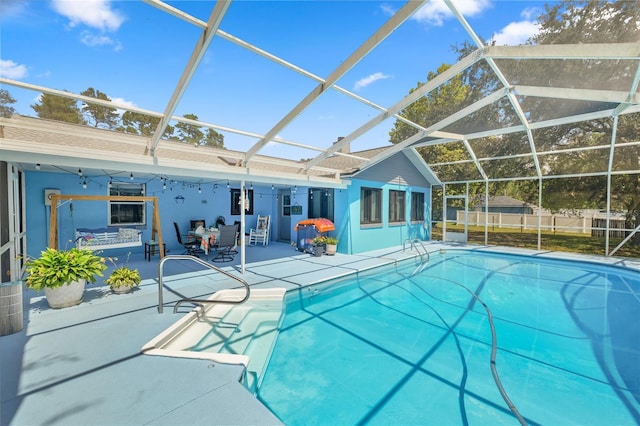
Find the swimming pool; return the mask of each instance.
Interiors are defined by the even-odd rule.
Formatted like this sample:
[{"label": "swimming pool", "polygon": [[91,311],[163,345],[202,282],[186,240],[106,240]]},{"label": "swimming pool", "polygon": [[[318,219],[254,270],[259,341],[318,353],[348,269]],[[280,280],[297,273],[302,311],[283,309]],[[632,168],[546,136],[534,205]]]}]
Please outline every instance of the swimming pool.
[{"label": "swimming pool", "polygon": [[[423,271],[413,276],[416,266],[412,263],[361,274],[354,279],[334,281],[305,288],[287,295],[285,317],[257,396],[286,424],[518,424],[518,414],[528,424],[640,424],[640,273],[615,267],[511,255],[452,250],[433,256]],[[495,363],[492,363],[492,331],[495,330]]]}]

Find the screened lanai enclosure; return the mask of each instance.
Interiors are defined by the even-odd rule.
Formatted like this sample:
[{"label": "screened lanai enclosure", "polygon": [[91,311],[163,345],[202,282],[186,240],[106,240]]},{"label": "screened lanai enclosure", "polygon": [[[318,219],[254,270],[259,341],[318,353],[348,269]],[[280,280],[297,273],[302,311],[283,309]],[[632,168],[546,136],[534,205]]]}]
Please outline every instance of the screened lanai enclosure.
[{"label": "screened lanai enclosure", "polygon": [[[343,175],[374,165],[402,150],[416,150],[441,182],[431,191],[432,239],[507,245],[531,245],[539,249],[573,249],[588,241],[595,254],[640,256],[640,5],[639,1],[536,3],[535,17],[526,18],[536,28],[527,39],[511,44],[493,36],[500,28],[486,29],[487,20],[503,8],[522,7],[522,2],[498,2],[484,12],[484,20],[469,12],[468,2],[450,0],[393,2],[385,6],[372,2],[311,2],[175,1],[146,0],[142,2],[108,2],[121,18],[116,29],[105,26],[101,33],[112,40],[96,56],[70,55],[65,51],[83,35],[72,30],[84,24],[88,34],[92,25],[65,10],[64,2],[51,2],[58,15],[69,19],[68,32],[56,39],[31,26],[3,23],[2,60],[35,68],[29,73],[2,76],[2,112],[73,122],[113,131],[115,142],[121,133],[147,136],[147,148],[141,157],[114,152],[107,158],[86,160],[83,152],[1,139],[2,161],[14,162],[27,171],[46,166],[74,174],[80,164],[88,174],[145,174],[150,179],[174,178],[204,187],[226,180],[292,186],[301,182],[321,187],[341,187]],[[168,141],[184,141],[195,159],[188,168],[155,161]],[[198,160],[200,152],[223,148],[232,172]],[[44,49],[54,49],[58,57],[45,67],[34,59]],[[40,41],[35,45],[14,35],[34,30]],[[140,52],[125,62],[115,45]],[[155,43],[159,33],[172,33],[171,41]],[[50,12],[43,5],[35,18],[34,23]],[[455,34],[453,46],[442,34]],[[39,77],[48,69],[53,78]],[[375,155],[362,154],[381,147]],[[282,47],[293,42],[296,50]],[[345,167],[335,167],[337,157]],[[106,79],[115,72],[118,80]]]}]

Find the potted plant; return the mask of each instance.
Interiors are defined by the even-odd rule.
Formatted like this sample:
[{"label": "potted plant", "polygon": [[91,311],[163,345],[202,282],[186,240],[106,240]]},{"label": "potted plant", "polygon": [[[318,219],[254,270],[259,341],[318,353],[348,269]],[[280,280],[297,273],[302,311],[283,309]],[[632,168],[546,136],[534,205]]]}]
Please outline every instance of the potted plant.
[{"label": "potted plant", "polygon": [[337,245],[339,240],[335,237],[328,236],[325,238],[326,246],[326,254],[329,255],[335,255],[335,254],[337,250]]},{"label": "potted plant", "polygon": [[61,250],[49,248],[42,252],[40,258],[26,261],[26,270],[28,274],[26,281],[26,286],[37,291],[44,290],[46,300],[51,308],[62,308],[78,304],[83,300],[84,289],[87,282],[95,283],[97,276],[101,276],[106,268],[105,259],[88,250],[74,247],[68,250]]},{"label": "potted plant", "polygon": [[113,270],[109,277],[105,281],[115,293],[127,293],[140,284],[141,278],[138,270],[125,266],[123,266]]},{"label": "potted plant", "polygon": [[326,237],[321,235],[317,236],[312,239],[313,253],[315,257],[319,257],[323,254],[325,247],[326,241]]},{"label": "potted plant", "polygon": [[141,278],[138,269],[127,267],[131,252],[129,252],[124,266],[117,267],[116,262],[118,258],[110,259],[116,268],[111,273],[105,281],[105,283],[109,285],[112,291],[119,294],[127,293],[133,290],[133,288],[139,285],[141,281]]}]

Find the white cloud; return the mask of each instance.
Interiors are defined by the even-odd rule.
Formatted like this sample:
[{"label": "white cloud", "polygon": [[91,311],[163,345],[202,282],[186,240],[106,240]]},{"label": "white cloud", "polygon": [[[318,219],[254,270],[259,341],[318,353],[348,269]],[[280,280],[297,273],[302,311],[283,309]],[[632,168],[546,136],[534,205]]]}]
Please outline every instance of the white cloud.
[{"label": "white cloud", "polygon": [[[121,105],[128,107],[132,107],[136,108],[137,106],[136,104],[123,98],[111,98],[111,101],[116,104]],[[126,110],[118,108],[116,108],[117,113],[119,114],[123,114]]]},{"label": "white cloud", "polygon": [[492,41],[495,41],[495,45],[518,45],[523,44],[530,38],[539,32],[540,26],[536,19],[540,14],[540,10],[536,8],[526,8],[520,15],[525,19],[517,22],[511,22],[500,31],[492,36]]},{"label": "white cloud", "polygon": [[[417,11],[411,18],[419,22],[437,26],[442,26],[445,19],[451,18],[453,15],[447,5],[441,0],[433,0],[428,2]],[[479,14],[490,6],[490,0],[457,0],[452,2],[459,12],[465,17],[471,17]]]},{"label": "white cloud", "polygon": [[19,65],[14,62],[10,60],[0,60],[0,76],[11,79],[20,79],[26,77],[27,73],[27,67],[24,65]]},{"label": "white cloud", "polygon": [[91,47],[98,46],[113,46],[115,51],[119,51],[123,48],[120,42],[112,39],[111,37],[104,35],[95,35],[89,32],[84,31],[81,36],[81,42],[86,45]]},{"label": "white cloud", "polygon": [[384,74],[380,72],[377,72],[361,79],[356,82],[353,91],[357,91],[379,80],[386,79],[390,78],[392,76]]},{"label": "white cloud", "polygon": [[389,4],[383,4],[379,6],[382,12],[386,15],[393,16],[396,12],[398,10]]},{"label": "white cloud", "polygon": [[505,27],[499,32],[494,34],[492,38],[495,42],[496,45],[518,45],[523,44],[531,37],[538,32],[540,26],[538,23],[527,21],[521,21],[519,22],[512,22]]},{"label": "white cloud", "polygon": [[124,17],[119,13],[111,8],[111,4],[110,0],[84,0],[80,1],[70,0],[53,0],[52,4],[55,11],[69,19],[71,28],[82,24],[103,31],[117,31],[124,21]]}]

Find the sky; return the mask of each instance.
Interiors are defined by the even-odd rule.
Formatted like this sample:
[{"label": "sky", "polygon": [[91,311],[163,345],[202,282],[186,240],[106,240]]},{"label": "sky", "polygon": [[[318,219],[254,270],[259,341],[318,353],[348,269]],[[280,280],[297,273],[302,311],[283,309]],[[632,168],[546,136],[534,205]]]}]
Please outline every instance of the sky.
[{"label": "sky", "polygon": [[[0,77],[78,94],[90,87],[105,93],[116,103],[163,113],[202,31],[197,27],[140,1],[77,0],[3,0],[0,21]],[[406,2],[402,1],[254,1],[234,0],[220,23],[220,30],[282,59],[320,78],[326,78]],[[249,133],[251,137],[221,130],[227,148],[245,151],[272,128],[317,85],[316,81],[244,49],[222,37],[215,37],[194,74],[173,115],[195,114],[201,121]],[[384,108],[393,106],[443,63],[455,63],[457,59],[451,47],[471,39],[442,1],[430,1],[337,81],[337,86]],[[379,111],[336,90],[328,90],[277,135],[289,141],[325,149],[340,137],[346,136],[378,115]],[[545,2],[530,1],[452,0],[476,34],[486,41],[493,40],[499,45],[515,45],[523,43],[537,31],[536,17],[544,10]],[[353,151],[389,145],[388,134],[395,120],[389,119],[352,142]],[[13,106],[19,114],[35,116],[32,105],[38,102],[39,92],[1,84],[18,102]],[[208,1],[167,1],[169,5],[206,22],[216,3]],[[270,143],[259,153],[294,159],[314,157],[317,151]]]}]

